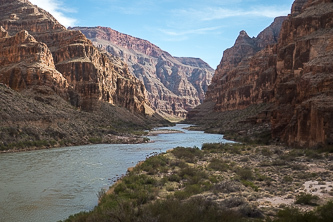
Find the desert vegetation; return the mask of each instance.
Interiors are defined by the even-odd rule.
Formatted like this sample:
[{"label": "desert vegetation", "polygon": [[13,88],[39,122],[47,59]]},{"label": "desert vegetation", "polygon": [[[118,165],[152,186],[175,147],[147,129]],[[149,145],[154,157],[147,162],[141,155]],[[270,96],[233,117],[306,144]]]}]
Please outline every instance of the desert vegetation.
[{"label": "desert vegetation", "polygon": [[333,154],[328,152],[293,149],[280,146],[272,146],[236,144],[204,144],[202,149],[178,147],[161,155],[153,155],[129,171],[105,193],[100,193],[100,203],[92,212],[83,212],[69,217],[66,221],[331,221],[333,217],[333,179],[332,166]]}]

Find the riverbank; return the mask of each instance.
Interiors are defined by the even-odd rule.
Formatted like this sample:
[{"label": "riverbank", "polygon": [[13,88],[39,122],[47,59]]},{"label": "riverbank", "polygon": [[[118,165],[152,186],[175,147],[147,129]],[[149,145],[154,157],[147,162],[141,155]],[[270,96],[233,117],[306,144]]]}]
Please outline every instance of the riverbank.
[{"label": "riverbank", "polygon": [[150,142],[146,134],[142,132],[143,136],[131,135],[118,135],[108,134],[102,137],[87,137],[87,136],[80,141],[74,143],[69,141],[28,141],[24,142],[12,143],[10,147],[14,147],[10,149],[6,149],[4,145],[0,151],[0,155],[2,153],[12,153],[32,151],[47,149],[57,148],[61,147],[76,146],[96,144],[137,144]]},{"label": "riverbank", "polygon": [[169,126],[173,124],[164,119],[156,113],[147,115],[131,112],[127,109],[102,102],[97,102],[94,110],[84,111],[77,107],[72,106],[66,101],[60,97],[50,88],[43,86],[38,86],[18,92],[7,87],[0,86],[0,152],[11,150],[16,153],[18,150],[25,151],[58,147],[103,143],[137,143],[135,136],[144,135],[145,130],[163,126]]},{"label": "riverbank", "polygon": [[211,142],[220,143],[230,142],[223,139],[221,135],[215,134],[207,134],[200,131],[191,131],[185,130],[190,125],[178,124],[176,126],[159,128],[161,129],[176,130],[181,131],[184,133],[163,134],[159,134],[155,136],[146,136],[152,141],[147,143],[133,144],[97,144],[49,149],[39,150],[32,152],[6,153],[0,155],[0,167],[3,169],[2,174],[0,194],[0,221],[15,221],[19,222],[32,221],[41,221],[50,222],[63,220],[67,218],[71,215],[83,211],[89,211],[95,208],[98,203],[97,197],[102,189],[107,189],[119,178],[126,174],[126,170],[141,161],[152,155],[159,154],[178,146],[189,147],[201,147],[203,143]]},{"label": "riverbank", "polygon": [[[170,221],[177,216],[182,217],[180,213],[184,214],[188,219],[184,221],[199,221],[207,221],[209,214],[217,219],[226,217],[232,221],[264,221],[270,218],[274,220],[281,216],[280,212],[286,212],[292,208],[294,216],[304,211],[316,214],[318,207],[333,201],[333,153],[322,153],[312,150],[292,149],[280,146],[271,146],[236,144],[205,144],[203,150],[187,148],[177,148],[169,152],[151,157],[136,167],[111,188],[113,192],[103,196],[99,205],[92,211],[88,213],[81,213],[71,217],[66,221],[86,221],[92,218],[102,221],[106,221],[116,217],[126,221],[136,217],[136,221],[150,221],[158,218],[169,217]],[[330,214],[333,218],[333,204],[328,204]],[[193,213],[185,214],[190,210],[197,210],[200,214]],[[179,208],[172,207],[171,204]]]},{"label": "riverbank", "polygon": [[180,133],[184,133],[184,132],[179,130],[163,129],[159,129],[155,130],[152,130],[148,132],[147,136],[155,136],[159,134],[169,134]]}]

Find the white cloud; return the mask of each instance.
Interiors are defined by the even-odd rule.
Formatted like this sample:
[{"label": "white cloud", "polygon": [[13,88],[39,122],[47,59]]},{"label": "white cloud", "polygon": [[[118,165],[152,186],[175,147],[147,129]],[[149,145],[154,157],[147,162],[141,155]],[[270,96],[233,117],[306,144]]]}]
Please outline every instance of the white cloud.
[{"label": "white cloud", "polygon": [[218,20],[233,17],[246,17],[250,16],[261,17],[274,18],[279,16],[288,15],[291,9],[285,9],[275,6],[263,7],[265,6],[259,6],[248,10],[240,9],[228,9],[219,7],[215,8],[207,7],[203,9],[197,10],[199,9],[177,10],[173,12],[179,16],[180,15],[184,17],[188,17],[195,18],[201,21],[207,21]]},{"label": "white cloud", "polygon": [[47,11],[53,15],[60,23],[66,27],[73,26],[75,25],[76,21],[76,19],[68,17],[65,14],[64,16],[64,12],[74,12],[73,10],[68,8],[64,8],[63,4],[61,1],[57,0],[30,0],[30,2]]}]

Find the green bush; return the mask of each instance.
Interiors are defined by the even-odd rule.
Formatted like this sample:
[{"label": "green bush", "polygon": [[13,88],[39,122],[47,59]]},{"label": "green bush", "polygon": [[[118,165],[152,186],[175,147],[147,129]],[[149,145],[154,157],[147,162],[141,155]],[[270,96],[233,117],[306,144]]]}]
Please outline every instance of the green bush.
[{"label": "green bush", "polygon": [[181,179],[180,176],[176,174],[173,174],[169,176],[168,179],[169,181],[174,182],[180,182]]},{"label": "green bush", "polygon": [[198,148],[192,148],[178,147],[174,149],[173,148],[172,152],[177,158],[182,159],[183,159],[188,162],[192,163],[196,162],[194,161],[203,157],[203,152]]},{"label": "green bush", "polygon": [[250,180],[254,179],[253,173],[251,169],[248,167],[244,167],[246,168],[237,168],[236,171],[235,171],[238,176],[239,176],[240,180]]},{"label": "green bush", "polygon": [[320,200],[319,199],[319,197],[311,194],[302,193],[298,195],[297,194],[295,204],[299,204],[310,205],[317,205],[316,201]]},{"label": "green bush", "polygon": [[215,158],[213,158],[210,162],[208,166],[208,168],[212,169],[216,171],[220,171],[223,172],[228,170],[229,169],[229,165],[223,161],[219,159]]},{"label": "green bush", "polygon": [[230,210],[222,210],[216,203],[207,200],[203,198],[192,198],[188,201],[184,201],[177,199],[172,198],[167,200],[161,201],[157,201],[150,204],[142,210],[140,215],[132,221],[150,221],[169,222],[173,221],[182,222],[210,222],[214,221],[225,222],[231,222],[229,221],[237,222],[244,221],[240,214],[234,211]]},{"label": "green bush", "polygon": [[250,187],[255,191],[257,192],[259,189],[259,187],[255,185],[252,181],[245,180],[241,180],[241,182],[244,186],[249,187]]},{"label": "green bush", "polygon": [[169,159],[166,157],[162,155],[155,155],[157,156],[152,156],[147,159],[137,168],[147,172],[151,175],[156,173],[159,171],[163,171],[166,169],[162,168],[167,165],[169,163]]},{"label": "green bush", "polygon": [[183,179],[186,179],[188,184],[196,184],[203,180],[208,178],[208,174],[203,171],[199,169],[190,167],[187,167],[183,169],[179,172],[179,176]]},{"label": "green bush", "polygon": [[286,208],[279,211],[276,218],[272,221],[275,222],[325,222],[329,222],[333,221],[333,201],[330,201],[324,205],[316,208],[314,211],[308,211],[303,212],[301,211],[297,208]]},{"label": "green bush", "polygon": [[225,143],[227,144],[217,143],[206,143],[202,145],[202,150],[206,151],[215,152],[221,152],[221,151],[226,153],[237,154],[241,154],[242,149],[246,148],[245,147],[245,145],[239,144],[233,144]]},{"label": "green bush", "polygon": [[283,182],[290,183],[294,180],[293,179],[291,176],[284,176],[283,178]]}]

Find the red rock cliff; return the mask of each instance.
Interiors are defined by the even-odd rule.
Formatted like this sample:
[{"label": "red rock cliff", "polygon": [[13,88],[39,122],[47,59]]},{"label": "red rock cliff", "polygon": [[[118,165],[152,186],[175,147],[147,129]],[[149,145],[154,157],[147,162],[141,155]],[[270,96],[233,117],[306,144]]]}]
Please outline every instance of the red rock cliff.
[{"label": "red rock cliff", "polygon": [[[277,20],[267,29],[256,38],[250,38],[243,30],[240,34],[233,47],[225,51],[221,62],[216,71],[211,85],[206,95],[206,102],[215,103],[214,110],[221,112],[232,110],[242,110],[253,104],[261,104],[270,103],[274,105],[271,118],[272,136],[277,140],[293,146],[310,147],[333,145],[333,21],[333,2],[328,0],[296,0],[293,5],[291,14],[277,22]],[[191,119],[197,113],[193,112]],[[281,22],[285,19],[281,27]],[[281,30],[279,35],[280,26]]]},{"label": "red rock cliff", "polygon": [[273,87],[276,79],[275,68],[274,66],[276,61],[276,47],[271,45],[278,42],[277,41],[281,26],[286,17],[280,17],[275,19],[273,23],[255,38],[250,38],[245,31],[241,31],[233,47],[229,49],[225,50],[220,64],[215,72],[212,82],[206,95],[208,101],[213,101],[216,103],[215,108],[216,111],[223,111],[239,109],[243,109],[252,104],[265,103],[270,101],[273,96]]},{"label": "red rock cliff", "polygon": [[15,90],[21,90],[36,85],[46,85],[53,89],[66,99],[67,95],[68,85],[66,80],[61,73],[56,70],[53,62],[53,58],[51,53],[46,45],[40,42],[37,42],[33,36],[29,35],[27,31],[22,31],[11,37],[1,26],[0,29],[0,81]]},{"label": "red rock cliff", "polygon": [[294,1],[291,14],[283,25],[278,45],[277,70],[277,79],[275,89],[275,93],[277,108],[272,118],[273,136],[291,145],[306,146],[328,145],[333,144],[333,45],[333,2],[325,0]]},{"label": "red rock cliff", "polygon": [[134,112],[145,113],[145,89],[142,83],[132,76],[128,74],[129,70],[125,64],[120,62],[121,67],[114,64],[108,56],[102,53],[79,31],[69,31],[55,20],[52,15],[25,0],[6,1],[0,0],[0,25],[4,27],[11,35],[15,35],[22,30],[26,30],[39,42],[44,42],[52,54],[56,70],[60,72],[66,79],[70,87],[69,96],[72,104],[85,110],[91,110],[96,109],[97,101],[102,100],[116,105],[123,106]]},{"label": "red rock cliff", "polygon": [[199,59],[193,58],[177,58],[173,57],[168,53],[148,41],[130,36],[105,27],[97,27],[91,28],[77,27],[72,30],[80,30],[97,46],[120,58],[128,64],[130,69],[136,77],[143,81],[148,92],[148,96],[150,103],[155,110],[163,114],[172,115],[182,117],[186,115],[187,111],[198,105],[203,101],[205,92],[211,80],[213,71],[208,64]]}]

